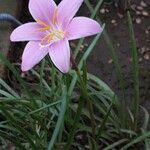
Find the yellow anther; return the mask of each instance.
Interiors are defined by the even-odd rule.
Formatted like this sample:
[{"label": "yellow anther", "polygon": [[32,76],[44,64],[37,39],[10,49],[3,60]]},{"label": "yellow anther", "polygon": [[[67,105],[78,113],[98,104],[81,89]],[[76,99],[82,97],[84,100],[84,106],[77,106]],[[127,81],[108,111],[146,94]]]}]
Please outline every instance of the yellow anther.
[{"label": "yellow anther", "polygon": [[65,33],[61,30],[55,30],[54,33],[56,38],[61,39],[64,37]]}]

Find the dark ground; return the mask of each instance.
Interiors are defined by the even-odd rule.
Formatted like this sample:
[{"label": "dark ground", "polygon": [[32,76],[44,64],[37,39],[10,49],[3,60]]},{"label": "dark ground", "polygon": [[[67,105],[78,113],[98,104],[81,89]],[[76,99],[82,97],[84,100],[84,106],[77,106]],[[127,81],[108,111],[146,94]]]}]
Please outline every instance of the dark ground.
[{"label": "dark ground", "polygon": [[[118,9],[112,5],[104,3],[99,11],[99,15],[102,21],[102,22],[106,24],[106,28],[111,38],[119,58],[119,61],[123,70],[123,74],[125,78],[126,88],[126,99],[130,102],[132,99],[132,84],[133,82],[131,64],[132,60],[131,59],[131,49],[129,43],[129,37],[127,25],[127,19],[126,15],[121,12],[120,14]],[[132,6],[132,13],[134,24],[135,34],[137,42],[139,55],[140,73],[140,91],[141,103],[150,111],[150,102],[149,104],[150,98],[150,0],[145,0],[146,7],[140,7],[141,0],[136,0]],[[107,45],[102,37],[101,39],[93,51],[91,55],[88,60],[88,71],[96,75],[106,82],[108,85],[118,93],[121,93],[118,85],[118,81],[110,54]],[[22,8],[24,8],[20,16],[20,20],[25,23],[32,19],[26,14],[28,9],[27,8],[27,0]],[[87,8],[83,5],[78,15],[85,15],[85,14],[89,16]],[[10,55],[12,59],[15,55],[16,60],[16,55],[12,50]],[[88,37],[86,43],[91,39]],[[20,52],[19,48],[17,43],[17,48]],[[17,51],[15,45],[15,53]],[[87,44],[84,45],[86,49]],[[149,14],[145,14],[145,10],[147,13]]]},{"label": "dark ground", "polygon": [[[132,100],[132,83],[133,83],[131,63],[132,62],[131,57],[131,50],[129,41],[129,37],[127,25],[127,18],[125,14],[123,14],[123,16],[118,13],[118,9],[117,9],[111,5],[103,5],[103,7],[100,11],[100,17],[102,21],[102,22],[106,24],[106,27],[114,45],[119,58],[119,61],[121,65],[123,70],[123,74],[125,78],[126,88],[126,98],[129,102],[130,101]],[[136,14],[138,10],[137,7],[140,6],[141,0],[138,0],[131,6],[136,8],[133,10],[132,8],[132,13],[134,24],[135,35],[136,37],[139,55],[140,73],[140,91],[141,103],[143,103],[149,111],[150,113],[150,102],[149,104],[150,98],[150,32],[150,2],[149,0],[145,0],[147,7],[143,7],[143,10],[138,11],[141,13],[145,11],[149,14],[147,15],[149,16],[137,15]],[[97,75],[107,83],[109,84],[109,86],[117,92],[119,92],[119,90],[116,73],[110,56],[108,48],[104,40],[101,40],[93,52],[91,57],[89,57],[89,64],[88,62],[89,70],[90,72]],[[103,8],[108,11],[103,14]],[[137,23],[139,19],[140,21],[141,19],[141,24]]]}]

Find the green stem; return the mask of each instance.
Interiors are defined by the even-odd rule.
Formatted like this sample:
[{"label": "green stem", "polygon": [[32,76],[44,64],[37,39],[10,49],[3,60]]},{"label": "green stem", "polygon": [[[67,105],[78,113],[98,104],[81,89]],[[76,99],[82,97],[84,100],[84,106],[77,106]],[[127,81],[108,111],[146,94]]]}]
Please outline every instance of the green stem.
[{"label": "green stem", "polygon": [[43,101],[44,97],[43,86],[42,79],[43,81],[44,72],[45,62],[45,58],[42,62],[40,70],[40,87],[41,93],[40,91],[41,95],[41,98]]},{"label": "green stem", "polygon": [[[71,55],[71,61],[75,70],[76,70],[76,72],[80,80],[79,81],[80,85],[81,83],[81,88],[83,89],[81,89],[84,95],[83,94],[84,98],[85,98],[87,99],[87,103],[89,110],[91,120],[92,132],[93,139],[95,139],[96,133],[96,128],[95,130],[96,126],[96,123],[94,117],[93,105],[90,99],[89,98],[87,91],[86,83],[86,79],[84,82],[84,78],[83,80],[80,74],[80,72],[77,66],[73,57]],[[85,78],[87,78],[86,75]]]},{"label": "green stem", "polygon": [[[83,80],[79,70],[75,62],[73,57],[71,57],[71,60],[73,67],[75,70],[79,79],[80,89],[81,87],[81,92],[82,96],[81,96],[78,106],[77,111],[73,125],[73,127],[69,136],[68,141],[64,149],[66,150],[70,150],[71,145],[73,141],[74,136],[77,128],[78,122],[79,122],[82,111],[82,107],[83,109],[85,99],[88,99],[88,96],[85,83],[84,84],[84,80]],[[93,109],[91,104],[89,104],[90,106],[90,114],[92,118],[91,117],[93,129],[93,136],[95,136],[95,126],[93,126]]]},{"label": "green stem", "polygon": [[91,100],[88,99],[88,102],[87,100],[89,109],[91,121],[92,131],[92,136],[94,140],[96,137],[96,123],[94,118],[94,114],[93,105],[91,101]]},{"label": "green stem", "polygon": [[76,131],[77,126],[82,112],[82,109],[84,105],[84,98],[81,98],[79,102],[77,111],[73,125],[74,125],[72,129],[71,128],[71,132],[69,136],[67,144],[65,146],[64,150],[70,150],[71,145],[73,141],[74,136]]},{"label": "green stem", "polygon": [[132,58],[132,66],[134,81],[134,117],[135,119],[134,124],[134,128],[135,132],[137,130],[137,126],[139,111],[140,100],[139,97],[139,71],[138,56],[136,41],[133,27],[132,19],[129,11],[127,12],[128,20],[129,34],[131,42]]}]

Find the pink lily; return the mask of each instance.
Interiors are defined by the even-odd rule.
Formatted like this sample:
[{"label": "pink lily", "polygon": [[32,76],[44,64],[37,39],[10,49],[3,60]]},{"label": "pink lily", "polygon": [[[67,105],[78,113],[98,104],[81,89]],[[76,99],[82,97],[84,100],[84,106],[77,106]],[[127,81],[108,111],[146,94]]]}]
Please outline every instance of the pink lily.
[{"label": "pink lily", "polygon": [[16,28],[12,33],[10,37],[11,41],[29,41],[24,50],[22,58],[22,62],[21,67],[22,71],[27,71],[34,67],[37,64],[49,53],[51,59],[54,64],[61,72],[66,73],[70,70],[70,53],[69,40],[79,39],[80,38],[93,35],[102,32],[101,26],[95,21],[89,18],[85,17],[77,17],[73,18],[84,0],[62,0],[58,6],[57,6],[53,0],[29,0],[29,10],[31,14],[36,21],[36,22],[27,23]]}]

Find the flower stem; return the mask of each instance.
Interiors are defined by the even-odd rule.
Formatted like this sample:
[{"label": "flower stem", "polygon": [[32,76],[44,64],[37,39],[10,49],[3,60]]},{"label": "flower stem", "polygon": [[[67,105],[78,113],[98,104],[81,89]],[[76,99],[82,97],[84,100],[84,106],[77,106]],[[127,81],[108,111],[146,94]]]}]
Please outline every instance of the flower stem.
[{"label": "flower stem", "polygon": [[88,102],[87,100],[89,109],[91,121],[92,131],[92,136],[94,140],[96,137],[96,123],[94,117],[93,105],[91,101],[91,100],[88,99]]},{"label": "flower stem", "polygon": [[93,115],[93,107],[91,102],[88,97],[88,92],[87,94],[86,86],[83,79],[82,78],[82,77],[79,70],[73,57],[71,55],[71,60],[73,68],[74,68],[79,79],[79,82],[81,90],[82,95],[79,102],[78,106],[77,111],[73,125],[74,125],[69,136],[68,141],[65,147],[65,150],[69,150],[73,141],[74,136],[77,128],[78,122],[79,122],[82,111],[82,109],[84,105],[85,99],[89,100],[88,101],[88,105],[90,112],[91,121],[92,127],[93,139],[95,136],[95,121]]},{"label": "flower stem", "polygon": [[71,145],[73,141],[73,140],[76,130],[78,123],[79,122],[82,111],[82,109],[84,105],[84,98],[81,98],[78,105],[77,111],[73,125],[74,125],[72,129],[71,128],[71,132],[69,136],[67,144],[65,146],[64,150],[70,150]]},{"label": "flower stem", "polygon": [[84,95],[83,95],[86,100],[87,98],[87,104],[89,109],[90,115],[91,120],[92,132],[93,139],[95,139],[96,131],[96,123],[94,117],[93,105],[91,100],[89,98],[87,91],[86,83],[85,83],[80,74],[80,72],[72,55],[71,57],[71,61],[74,68],[75,69],[78,76],[80,80],[80,84],[84,93]]}]

